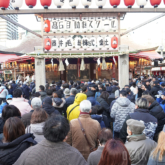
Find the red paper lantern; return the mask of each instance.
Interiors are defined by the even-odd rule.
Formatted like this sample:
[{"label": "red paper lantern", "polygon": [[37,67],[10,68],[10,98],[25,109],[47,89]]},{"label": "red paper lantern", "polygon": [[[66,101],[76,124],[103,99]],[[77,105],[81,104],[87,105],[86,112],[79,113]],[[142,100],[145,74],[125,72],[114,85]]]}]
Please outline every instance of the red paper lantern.
[{"label": "red paper lantern", "polygon": [[0,7],[2,10],[6,10],[4,9],[9,7],[10,0],[0,0]]},{"label": "red paper lantern", "polygon": [[115,49],[118,47],[118,38],[115,36],[111,38],[111,46],[114,50]]},{"label": "red paper lantern", "polygon": [[48,19],[44,21],[44,31],[48,33],[49,31],[50,33],[50,21]]},{"label": "red paper lantern", "polygon": [[32,8],[36,5],[37,1],[38,0],[25,0],[26,5],[30,8]]},{"label": "red paper lantern", "polygon": [[109,0],[109,1],[112,7],[113,6],[114,8],[118,8],[116,7],[120,5],[120,0]]},{"label": "red paper lantern", "polygon": [[48,36],[44,41],[44,47],[48,52],[51,48],[51,40]]},{"label": "red paper lantern", "polygon": [[52,2],[52,0],[40,0],[41,4],[44,8],[44,9],[48,9],[49,5],[50,6]]},{"label": "red paper lantern", "polygon": [[125,5],[129,8],[132,8],[133,4],[134,6],[135,0],[124,0]]},{"label": "red paper lantern", "polygon": [[[155,8],[159,6],[161,2],[161,0],[150,0],[151,5],[155,7],[153,8]],[[165,0],[164,1],[165,3]]]}]

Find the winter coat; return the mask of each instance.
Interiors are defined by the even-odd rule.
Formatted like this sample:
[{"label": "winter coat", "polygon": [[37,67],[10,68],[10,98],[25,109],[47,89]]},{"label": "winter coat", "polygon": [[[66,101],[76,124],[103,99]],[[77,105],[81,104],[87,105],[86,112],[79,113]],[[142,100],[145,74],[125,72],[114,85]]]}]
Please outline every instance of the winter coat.
[{"label": "winter coat", "polygon": [[86,94],[78,93],[75,98],[75,100],[73,104],[68,107],[66,113],[67,111],[67,118],[70,122],[72,119],[75,119],[79,117],[80,111],[79,109],[81,108],[79,106],[82,101],[87,99],[87,98]]},{"label": "winter coat", "polygon": [[157,101],[156,101],[152,103],[149,108],[149,113],[155,117],[156,119],[157,117],[158,125],[159,126],[157,126],[154,138],[155,142],[156,141],[158,140],[158,136],[161,131],[162,131],[165,124],[165,113],[162,108],[158,103]]},{"label": "winter coat", "polygon": [[159,90],[160,92],[162,89],[159,85],[155,85],[150,91],[150,95],[154,98],[156,99],[155,95],[157,95]]},{"label": "winter coat", "polygon": [[154,158],[153,157],[151,152],[147,165],[164,165],[165,163],[165,155],[162,156],[162,161],[159,161],[159,152],[157,155],[156,159]]},{"label": "winter coat", "polygon": [[112,87],[108,86],[107,88],[106,86],[106,91],[110,94],[112,91]]},{"label": "winter coat", "polygon": [[25,83],[22,87],[23,94],[24,98],[29,98],[30,92],[29,94],[30,90],[30,89]]},{"label": "winter coat", "polygon": [[44,135],[43,134],[43,129],[45,122],[41,122],[43,123],[39,123],[31,124],[26,128],[25,132],[28,133],[32,133],[35,137],[35,139],[34,140],[38,143],[44,139],[45,139]]},{"label": "winter coat", "polygon": [[157,143],[150,139],[146,138],[147,137],[143,134],[139,135],[136,135],[128,136],[127,140],[129,141],[125,144],[125,146],[127,149],[129,153],[131,161],[131,164],[136,165],[146,165],[148,161],[149,157],[149,156],[151,152],[157,145]]},{"label": "winter coat", "polygon": [[51,115],[53,113],[60,114],[59,111],[56,110],[52,105],[48,104],[43,104],[42,108],[46,111],[48,115]]},{"label": "winter coat", "polygon": [[66,114],[66,103],[65,105],[66,102],[64,98],[60,99],[62,98],[54,98],[52,102],[53,102],[53,107],[61,113],[59,114],[64,114],[62,113]]},{"label": "winter coat", "polygon": [[17,84],[13,83],[11,84],[13,91],[17,88]]},{"label": "winter coat", "polygon": [[111,105],[112,101],[116,100],[115,99],[115,93],[111,93],[109,97],[108,96],[109,105]]},{"label": "winter coat", "polygon": [[43,99],[47,97],[47,93],[44,91],[40,91],[42,92],[39,92],[41,96],[41,100],[43,101]]},{"label": "winter coat", "polygon": [[30,85],[30,92],[32,92],[33,88],[34,90],[35,84],[33,81]]},{"label": "winter coat", "polygon": [[104,108],[103,115],[107,116],[108,121],[110,122],[110,115],[109,110],[110,106],[109,105],[103,98],[99,97],[98,99],[97,97],[97,100],[103,108],[103,110]]},{"label": "winter coat", "polygon": [[127,135],[127,126],[126,122],[128,119],[132,119],[140,121],[143,121],[145,126],[145,128],[143,132],[148,138],[153,139],[157,126],[157,119],[149,113],[149,110],[145,109],[135,109],[134,113],[130,113],[126,118],[120,131],[120,137],[123,141],[124,142],[125,142]]},{"label": "winter coat", "polygon": [[83,157],[78,150],[72,147],[66,143],[64,142],[56,142],[58,143],[51,142],[45,139],[38,144],[26,150],[20,157],[14,165],[56,165],[88,165],[84,158]]},{"label": "winter coat", "polygon": [[3,129],[5,122],[1,117],[0,120],[0,134],[4,133],[3,132]]},{"label": "winter coat", "polygon": [[102,115],[98,115],[94,114],[90,116],[92,117],[91,118],[98,121],[100,123],[101,129],[104,128],[106,128],[103,117]]},{"label": "winter coat", "polygon": [[29,126],[30,124],[32,114],[34,111],[35,110],[31,110],[30,112],[25,114],[21,117],[21,121],[22,121],[25,127],[25,128]]},{"label": "winter coat", "polygon": [[68,108],[70,105],[74,103],[75,97],[76,96],[72,95],[67,98],[66,99],[66,107]]},{"label": "winter coat", "polygon": [[135,103],[135,96],[137,96],[132,93],[134,92],[132,92],[126,97],[133,103]]},{"label": "winter coat", "polygon": [[14,105],[15,106],[20,110],[21,114],[21,116],[25,114],[30,112],[32,109],[28,102],[29,101],[23,98],[13,98],[11,103],[10,104],[10,105]]},{"label": "winter coat", "polygon": [[101,158],[102,153],[104,148],[103,146],[99,146],[97,150],[91,153],[90,154],[87,161],[89,165],[98,165]]},{"label": "winter coat", "polygon": [[0,146],[0,164],[7,165],[11,165],[15,163],[22,153],[23,152],[32,145],[33,145],[37,144],[35,140],[34,142],[34,138],[33,134],[25,134],[21,136],[11,142],[7,143],[2,143],[1,141]]},{"label": "winter coat", "polygon": [[1,86],[0,89],[0,98],[2,98],[6,99],[7,94],[8,96],[8,91],[5,86]]},{"label": "winter coat", "polygon": [[[80,125],[78,121],[78,119],[75,119],[70,121],[70,131],[67,137],[67,143],[74,147],[75,148],[79,150],[79,151],[84,157],[87,161],[87,159],[90,153],[90,148],[82,131]],[[100,132],[101,128],[99,122],[95,120],[91,119],[90,115],[86,114],[81,114],[79,118],[85,131],[85,133],[89,142],[93,149],[94,148],[98,147],[97,137],[99,132]]]},{"label": "winter coat", "polygon": [[88,100],[91,102],[92,106],[100,105],[101,104],[97,101],[96,101],[95,97],[87,97],[87,101]]},{"label": "winter coat", "polygon": [[146,85],[146,88],[149,92],[151,90],[151,86],[150,85]]},{"label": "winter coat", "polygon": [[121,98],[121,97],[117,99],[114,104],[111,110],[111,117],[115,119],[114,126],[114,131],[116,132],[120,132],[121,129],[125,120],[129,113],[134,112],[135,106],[135,104],[131,102],[128,98]]}]

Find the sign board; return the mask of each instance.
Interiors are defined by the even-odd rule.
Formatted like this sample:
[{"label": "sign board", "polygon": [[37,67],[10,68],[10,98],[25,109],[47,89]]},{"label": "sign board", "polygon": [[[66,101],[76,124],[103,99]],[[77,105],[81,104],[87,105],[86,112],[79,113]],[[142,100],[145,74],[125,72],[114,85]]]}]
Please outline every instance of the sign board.
[{"label": "sign board", "polygon": [[7,74],[12,74],[12,71],[10,70],[5,70],[4,73]]}]

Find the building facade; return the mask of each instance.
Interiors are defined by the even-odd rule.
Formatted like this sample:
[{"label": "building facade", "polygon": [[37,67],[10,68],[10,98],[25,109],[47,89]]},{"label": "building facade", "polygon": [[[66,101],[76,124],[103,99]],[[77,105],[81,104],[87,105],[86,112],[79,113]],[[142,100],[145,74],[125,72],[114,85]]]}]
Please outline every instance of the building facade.
[{"label": "building facade", "polygon": [[[11,23],[1,18],[0,19],[0,40],[17,40],[18,38],[18,27]],[[18,22],[18,15],[7,15],[7,17],[8,17],[12,20],[16,22]],[[10,2],[10,6],[8,8],[9,10],[14,9],[11,4]]]}]

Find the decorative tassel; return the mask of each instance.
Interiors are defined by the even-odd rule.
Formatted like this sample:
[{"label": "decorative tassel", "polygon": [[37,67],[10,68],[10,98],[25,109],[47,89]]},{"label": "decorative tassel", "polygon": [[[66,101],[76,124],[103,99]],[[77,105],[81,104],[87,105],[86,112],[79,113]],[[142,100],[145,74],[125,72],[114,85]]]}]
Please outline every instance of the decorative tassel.
[{"label": "decorative tassel", "polygon": [[62,59],[59,59],[59,71],[64,71],[65,70]]},{"label": "decorative tassel", "polygon": [[84,57],[83,59],[82,57],[81,62],[80,70],[85,70]]},{"label": "decorative tassel", "polygon": [[102,70],[106,70],[107,68],[106,62],[104,57],[103,59],[102,57]]}]

